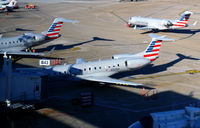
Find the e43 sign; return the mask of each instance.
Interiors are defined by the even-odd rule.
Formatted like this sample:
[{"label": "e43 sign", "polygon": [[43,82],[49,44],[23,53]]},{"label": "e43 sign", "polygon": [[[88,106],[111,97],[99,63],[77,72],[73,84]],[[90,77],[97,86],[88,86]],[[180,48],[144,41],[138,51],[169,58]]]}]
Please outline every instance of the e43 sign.
[{"label": "e43 sign", "polygon": [[42,66],[50,66],[50,60],[41,59],[40,61],[39,59],[39,65]]}]

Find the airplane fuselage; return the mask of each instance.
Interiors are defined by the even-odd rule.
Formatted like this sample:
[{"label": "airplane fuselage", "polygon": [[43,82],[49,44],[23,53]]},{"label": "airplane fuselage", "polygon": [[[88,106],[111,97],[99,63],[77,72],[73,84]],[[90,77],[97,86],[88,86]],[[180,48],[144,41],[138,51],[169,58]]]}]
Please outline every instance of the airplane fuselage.
[{"label": "airplane fuselage", "polygon": [[13,37],[4,38],[0,38],[0,52],[18,51],[21,51],[31,47],[32,46],[39,44],[39,42],[43,41],[44,39],[45,41],[45,36],[44,36],[40,34],[36,34],[32,35],[25,35]]},{"label": "airplane fuselage", "polygon": [[180,25],[177,24],[178,20],[174,20],[162,19],[153,18],[141,17],[131,17],[128,22],[129,25],[132,26],[146,26],[152,28],[156,28],[160,30],[170,29],[174,29],[178,28],[185,27],[188,25],[186,24],[181,25],[179,24]]},{"label": "airplane fuselage", "polygon": [[[52,67],[48,67],[49,71],[50,71],[49,74],[53,75],[57,75],[61,74],[66,75],[76,76],[82,78],[80,77],[95,76],[110,76],[119,72],[122,72],[131,70],[135,70],[140,68],[150,63],[150,61],[149,59],[141,58],[124,58],[122,59],[111,59],[95,61],[79,63],[75,64],[61,65]],[[55,74],[50,74],[53,73]]]}]

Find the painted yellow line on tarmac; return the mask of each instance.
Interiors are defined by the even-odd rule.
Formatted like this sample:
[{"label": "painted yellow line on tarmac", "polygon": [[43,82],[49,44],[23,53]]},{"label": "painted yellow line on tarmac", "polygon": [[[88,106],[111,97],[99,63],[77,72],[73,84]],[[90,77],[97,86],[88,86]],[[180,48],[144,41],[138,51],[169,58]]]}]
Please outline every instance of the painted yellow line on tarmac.
[{"label": "painted yellow line on tarmac", "polygon": [[77,51],[81,49],[80,47],[75,47],[71,48],[66,50],[67,51]]},{"label": "painted yellow line on tarmac", "polygon": [[172,73],[160,75],[152,76],[143,77],[132,79],[126,80],[128,81],[131,80],[129,81],[133,80],[137,80],[151,78],[155,78],[167,76],[177,75],[186,74],[193,74],[200,73],[200,70],[188,70],[184,72],[174,73]]}]

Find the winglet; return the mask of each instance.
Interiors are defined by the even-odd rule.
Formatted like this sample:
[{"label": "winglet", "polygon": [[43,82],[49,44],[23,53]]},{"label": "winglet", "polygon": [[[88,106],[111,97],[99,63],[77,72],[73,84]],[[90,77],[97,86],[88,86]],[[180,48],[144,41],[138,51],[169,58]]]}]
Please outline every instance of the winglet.
[{"label": "winglet", "polygon": [[2,38],[2,36],[4,35],[0,34],[0,38]]},{"label": "winglet", "polygon": [[48,55],[53,53],[55,49],[55,47],[53,47],[49,52],[45,53],[44,54],[44,55]]},{"label": "winglet", "polygon": [[54,46],[47,54],[52,54],[54,52],[55,48]]}]

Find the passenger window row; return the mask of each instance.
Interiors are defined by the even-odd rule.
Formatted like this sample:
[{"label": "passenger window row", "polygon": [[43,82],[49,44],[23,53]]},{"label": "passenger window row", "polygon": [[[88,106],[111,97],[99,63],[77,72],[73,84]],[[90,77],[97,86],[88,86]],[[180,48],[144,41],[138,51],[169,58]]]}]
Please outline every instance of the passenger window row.
[{"label": "passenger window row", "polygon": [[[113,68],[118,67],[121,65],[117,64],[117,66],[113,65]],[[92,69],[93,68],[89,67],[88,70],[91,71]],[[94,66],[94,70],[97,70],[99,68],[95,67]],[[87,68],[84,68],[84,71],[87,71]],[[101,67],[100,65],[99,70],[103,68]],[[111,68],[111,66],[108,66],[108,68]],[[106,69],[106,66],[105,67]]]},{"label": "passenger window row", "polygon": [[12,44],[23,42],[18,40],[16,41],[14,41],[10,42],[12,41],[8,42],[1,42],[1,45],[5,44],[3,45]]}]

